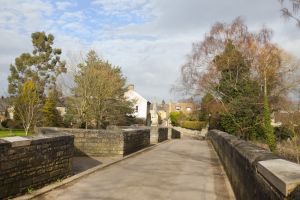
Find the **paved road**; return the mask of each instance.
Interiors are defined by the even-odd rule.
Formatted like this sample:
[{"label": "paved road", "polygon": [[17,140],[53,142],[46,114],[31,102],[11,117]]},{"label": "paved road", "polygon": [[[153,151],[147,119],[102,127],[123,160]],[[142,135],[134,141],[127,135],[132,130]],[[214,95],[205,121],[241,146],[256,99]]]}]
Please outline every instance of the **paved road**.
[{"label": "paved road", "polygon": [[50,192],[37,199],[54,200],[100,199],[115,200],[122,200],[126,199],[135,200],[143,200],[176,199],[181,200],[206,199],[210,200],[215,199],[234,199],[232,191],[228,183],[226,175],[222,170],[217,156],[210,143],[203,141],[193,139],[189,137],[184,137],[183,139],[171,141],[160,145],[149,151],[123,161],[101,171],[96,172],[86,177],[64,187]]}]

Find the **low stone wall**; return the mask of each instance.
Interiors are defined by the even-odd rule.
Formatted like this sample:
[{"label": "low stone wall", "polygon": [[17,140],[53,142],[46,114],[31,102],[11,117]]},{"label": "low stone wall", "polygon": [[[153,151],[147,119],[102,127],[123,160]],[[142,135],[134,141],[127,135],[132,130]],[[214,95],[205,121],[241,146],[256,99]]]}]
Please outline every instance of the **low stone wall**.
[{"label": "low stone wall", "polygon": [[160,127],[155,126],[151,127],[150,133],[151,139],[151,144],[154,144],[162,142],[166,140],[168,140],[168,128],[166,127]]},{"label": "low stone wall", "polygon": [[28,192],[29,190],[39,188],[53,182],[72,174],[72,161],[74,146],[74,137],[70,135],[61,134],[59,135],[53,135],[34,137],[13,137],[0,139],[0,199],[8,198]]},{"label": "low stone wall", "polygon": [[180,132],[177,130],[173,128],[172,127],[171,134],[171,138],[174,139],[180,139],[181,137],[181,132]]},{"label": "low stone wall", "polygon": [[104,156],[125,155],[145,147],[150,144],[150,129],[140,128],[133,128],[105,130],[101,129],[100,130],[92,129],[77,129],[61,128],[43,127],[36,130],[37,133],[47,134],[50,133],[57,133],[64,132],[69,133],[75,136],[74,144],[75,146],[75,155],[80,156]]},{"label": "low stone wall", "polygon": [[123,129],[123,139],[124,137],[123,143],[124,141],[123,155],[126,155],[134,152],[144,148],[150,145],[150,129],[148,128],[141,128],[139,129]]},{"label": "low stone wall", "polygon": [[168,128],[166,127],[160,127],[158,131],[158,142],[162,142],[166,140],[168,140]]},{"label": "low stone wall", "polygon": [[[280,167],[276,166],[279,171],[285,172],[281,175],[277,175],[273,168],[265,164],[264,162],[270,162],[273,164],[282,160],[271,152],[239,139],[234,136],[218,130],[212,130],[208,132],[208,137],[211,141],[222,162],[230,181],[237,199],[245,200],[262,199],[270,199],[274,200],[279,199],[300,199],[299,191],[296,187],[297,183],[292,190],[285,194],[277,184],[285,181],[285,176],[291,176],[288,173],[288,165],[293,165],[295,164],[285,161],[289,164]],[[291,172],[295,178],[300,177],[300,166],[298,166],[298,171]],[[258,169],[258,166],[267,166],[267,168],[263,170]],[[287,172],[283,171],[287,170]]]}]

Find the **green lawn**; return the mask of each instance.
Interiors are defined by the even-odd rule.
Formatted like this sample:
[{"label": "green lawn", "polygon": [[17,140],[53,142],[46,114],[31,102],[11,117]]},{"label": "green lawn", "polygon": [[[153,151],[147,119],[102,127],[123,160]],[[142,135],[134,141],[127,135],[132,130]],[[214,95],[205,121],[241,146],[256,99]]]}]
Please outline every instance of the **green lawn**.
[{"label": "green lawn", "polygon": [[25,131],[23,130],[15,130],[11,129],[13,130],[0,130],[0,138],[3,137],[19,136],[25,136]]}]

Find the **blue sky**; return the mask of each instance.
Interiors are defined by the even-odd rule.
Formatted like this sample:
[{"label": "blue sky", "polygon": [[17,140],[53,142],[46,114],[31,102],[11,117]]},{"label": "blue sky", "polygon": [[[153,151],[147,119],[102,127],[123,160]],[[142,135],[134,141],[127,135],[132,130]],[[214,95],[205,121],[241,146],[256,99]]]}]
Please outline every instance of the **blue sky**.
[{"label": "blue sky", "polygon": [[14,58],[24,52],[31,52],[32,48],[30,36],[32,32],[43,31],[55,35],[55,46],[61,48],[63,52],[63,57],[67,62],[70,73],[76,64],[81,61],[88,50],[95,49],[102,58],[122,67],[124,74],[128,79],[129,83],[135,84],[137,91],[150,100],[156,99],[168,101],[174,99],[179,99],[182,97],[169,92],[171,88],[179,77],[180,66],[185,62],[186,56],[191,50],[193,42],[201,41],[205,34],[216,21],[225,22],[230,22],[239,15],[243,17],[251,30],[258,30],[262,25],[266,25],[274,30],[274,37],[273,41],[279,43],[282,47],[296,55],[300,55],[300,29],[291,21],[285,21],[280,15],[280,3],[275,0],[254,1],[240,0],[229,0],[225,1],[219,0],[125,0],[65,0],[61,1],[47,0],[0,0],[0,95],[7,95],[7,78],[9,74],[9,65],[14,62]]}]

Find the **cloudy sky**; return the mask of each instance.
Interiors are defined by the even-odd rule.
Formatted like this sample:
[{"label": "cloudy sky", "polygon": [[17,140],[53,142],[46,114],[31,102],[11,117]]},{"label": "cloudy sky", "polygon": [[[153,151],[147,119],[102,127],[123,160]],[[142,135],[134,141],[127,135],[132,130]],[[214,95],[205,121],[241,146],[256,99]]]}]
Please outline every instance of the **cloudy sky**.
[{"label": "cloudy sky", "polygon": [[169,100],[179,97],[170,93],[170,89],[179,77],[179,68],[185,62],[185,57],[191,50],[191,43],[201,41],[204,35],[216,21],[225,22],[230,22],[238,16],[242,16],[251,30],[258,30],[262,25],[266,25],[274,30],[273,41],[279,43],[282,47],[296,55],[300,55],[300,29],[296,27],[294,21],[287,21],[282,18],[280,12],[281,4],[276,0],[179,0],[67,0],[61,1],[39,0],[0,0],[0,95],[6,95],[7,79],[9,72],[9,64],[14,62],[14,58],[24,52],[31,52],[32,48],[30,34],[36,31],[43,31],[55,35],[55,46],[61,48],[65,59],[73,58],[85,53],[90,49],[94,49],[105,59],[116,65],[120,65],[129,82],[135,85],[137,91],[150,100],[155,98]]}]

